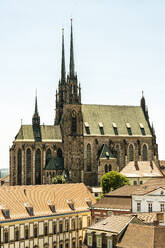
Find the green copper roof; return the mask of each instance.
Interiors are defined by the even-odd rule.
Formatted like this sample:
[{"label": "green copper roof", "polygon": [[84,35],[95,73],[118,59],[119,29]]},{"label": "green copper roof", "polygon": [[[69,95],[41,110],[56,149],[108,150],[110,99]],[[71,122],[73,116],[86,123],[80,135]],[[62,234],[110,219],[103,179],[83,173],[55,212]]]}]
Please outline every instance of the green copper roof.
[{"label": "green copper roof", "polygon": [[[122,106],[100,105],[91,105],[83,104],[82,107],[83,118],[84,124],[84,134],[90,133],[88,135],[108,135],[115,136],[114,126],[115,127],[116,126],[118,134],[119,135],[128,136],[128,130],[127,126],[131,127],[132,136],[142,136],[142,132],[140,126],[144,126],[145,134],[146,135],[151,135],[151,133],[147,122],[144,116],[142,108],[139,106]],[[87,131],[85,126],[89,126],[88,131],[87,133]]]},{"label": "green copper roof", "polygon": [[[41,130],[41,133],[42,141],[46,140],[49,141],[49,140],[56,141],[62,141],[62,139],[60,127],[59,125],[53,126],[42,125],[40,126]],[[18,133],[15,138],[16,141],[20,140],[29,141],[34,141],[34,137],[32,125],[22,125]]]},{"label": "green copper roof", "polygon": [[60,157],[54,157],[50,158],[50,159],[48,163],[45,167],[44,169],[47,170],[64,170],[64,159]]},{"label": "green copper roof", "polygon": [[106,158],[104,159],[111,158],[116,158],[114,156],[107,145],[105,144],[103,144],[99,158],[102,159],[103,159]]}]

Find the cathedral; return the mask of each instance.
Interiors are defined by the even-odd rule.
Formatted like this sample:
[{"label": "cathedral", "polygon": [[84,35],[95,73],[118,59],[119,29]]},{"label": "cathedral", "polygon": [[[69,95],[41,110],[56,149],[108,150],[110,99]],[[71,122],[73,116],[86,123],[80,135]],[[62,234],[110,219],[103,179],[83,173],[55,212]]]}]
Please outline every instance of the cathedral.
[{"label": "cathedral", "polygon": [[62,33],[62,51],[61,76],[56,93],[56,101],[55,120],[53,125],[40,125],[40,119],[37,102],[37,95],[35,101],[35,108],[31,125],[21,125],[18,133],[16,136],[10,149],[10,185],[25,185],[46,184],[51,183],[53,178],[57,175],[63,175],[70,182],[82,182],[89,186],[100,185],[101,176],[109,171],[114,170],[120,171],[129,161],[142,161],[153,160],[158,164],[158,148],[156,142],[156,137],[154,129],[149,120],[148,110],[146,104],[143,94],[139,106],[97,105],[82,104],[81,99],[81,87],[78,82],[78,78],[75,72],[73,39],[72,20],[71,23],[70,48],[70,59],[69,72],[66,77],[65,64],[64,39],[64,33]]}]

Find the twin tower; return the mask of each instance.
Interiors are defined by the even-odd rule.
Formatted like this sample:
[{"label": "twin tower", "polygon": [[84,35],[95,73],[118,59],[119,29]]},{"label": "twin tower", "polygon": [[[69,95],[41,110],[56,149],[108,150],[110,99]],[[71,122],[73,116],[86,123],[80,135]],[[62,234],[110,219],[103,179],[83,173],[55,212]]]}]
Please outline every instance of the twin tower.
[{"label": "twin tower", "polygon": [[78,81],[77,76],[75,72],[74,57],[73,38],[72,18],[71,21],[71,26],[70,45],[70,58],[69,73],[66,78],[65,59],[64,39],[64,29],[62,29],[62,52],[61,71],[61,78],[59,81],[58,87],[58,91],[56,91],[56,110],[55,125],[59,125],[60,124],[63,113],[63,111],[64,105],[69,104],[76,104],[80,105],[81,103],[81,90],[80,83],[78,86]]}]

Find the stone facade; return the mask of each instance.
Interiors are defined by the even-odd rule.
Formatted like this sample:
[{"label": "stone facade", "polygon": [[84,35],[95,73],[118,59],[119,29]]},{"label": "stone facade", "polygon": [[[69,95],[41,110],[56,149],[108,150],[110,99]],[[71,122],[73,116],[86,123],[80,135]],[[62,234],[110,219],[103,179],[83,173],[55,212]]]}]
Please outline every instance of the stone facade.
[{"label": "stone facade", "polygon": [[[158,158],[158,152],[154,128],[150,125],[147,107],[146,106],[144,96],[142,96],[140,106],[122,106],[86,105],[81,103],[81,88],[74,70],[73,41],[72,26],[71,26],[70,59],[70,70],[67,79],[65,71],[64,42],[64,35],[62,35],[62,57],[61,76],[56,93],[56,113],[54,125],[50,126],[40,125],[40,120],[36,98],[35,111],[32,120],[32,125],[22,125],[16,137],[10,150],[10,181],[11,185],[24,184],[41,184],[45,182],[49,182],[49,174],[46,169],[50,157],[63,158],[64,163],[59,165],[54,161],[54,168],[61,166],[69,177],[72,182],[83,182],[87,185],[99,185],[101,176],[107,171],[107,168],[120,171],[129,161],[138,160],[154,160],[157,164]],[[102,150],[105,144],[109,150],[101,159]]]}]

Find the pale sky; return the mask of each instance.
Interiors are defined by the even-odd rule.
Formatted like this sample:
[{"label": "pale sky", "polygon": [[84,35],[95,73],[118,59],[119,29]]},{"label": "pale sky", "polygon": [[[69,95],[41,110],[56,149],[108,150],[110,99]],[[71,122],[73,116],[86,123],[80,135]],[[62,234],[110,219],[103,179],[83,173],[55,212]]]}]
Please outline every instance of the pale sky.
[{"label": "pale sky", "polygon": [[1,117],[0,128],[1,132],[0,149],[0,168],[5,168],[9,166],[9,149],[20,127],[22,118],[24,124],[30,124],[34,110],[35,91],[37,87],[39,111],[41,123],[50,124],[54,123],[55,93],[60,76],[61,56],[61,27],[65,28],[65,42],[66,64],[67,72],[69,67],[70,16],[73,20],[75,66],[82,89],[82,102],[93,104],[124,105],[139,105],[142,91],[143,89],[149,111],[150,121],[154,123],[159,149],[159,158],[165,160],[165,133],[164,129],[165,123],[165,40],[165,0],[62,0],[0,0],[0,107]]}]

